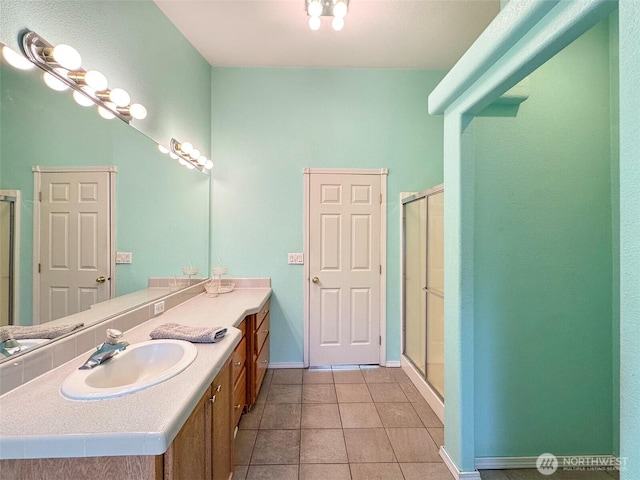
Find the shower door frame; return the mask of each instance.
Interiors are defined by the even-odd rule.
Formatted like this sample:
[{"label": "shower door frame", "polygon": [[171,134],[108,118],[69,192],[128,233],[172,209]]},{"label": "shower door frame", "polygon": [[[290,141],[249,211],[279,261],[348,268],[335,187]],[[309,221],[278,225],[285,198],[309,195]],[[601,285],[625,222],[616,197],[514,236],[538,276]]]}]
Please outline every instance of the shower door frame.
[{"label": "shower door frame", "polygon": [[12,254],[13,256],[11,268],[11,278],[12,287],[10,291],[11,317],[8,324],[15,324],[19,318],[20,310],[19,294],[20,286],[20,224],[21,218],[20,214],[21,198],[21,193],[19,190],[1,189],[0,196],[11,198],[14,204],[13,219],[13,235],[12,246],[13,250]]}]

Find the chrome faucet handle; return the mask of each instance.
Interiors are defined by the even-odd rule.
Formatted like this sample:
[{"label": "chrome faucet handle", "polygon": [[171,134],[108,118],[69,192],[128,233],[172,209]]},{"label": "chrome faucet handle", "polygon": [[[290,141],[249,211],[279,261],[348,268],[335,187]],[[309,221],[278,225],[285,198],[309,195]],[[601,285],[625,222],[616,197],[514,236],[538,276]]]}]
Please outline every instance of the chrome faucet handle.
[{"label": "chrome faucet handle", "polygon": [[110,328],[106,330],[106,336],[107,334],[106,343],[113,345],[117,344],[119,340],[123,337],[123,332],[119,330]]}]

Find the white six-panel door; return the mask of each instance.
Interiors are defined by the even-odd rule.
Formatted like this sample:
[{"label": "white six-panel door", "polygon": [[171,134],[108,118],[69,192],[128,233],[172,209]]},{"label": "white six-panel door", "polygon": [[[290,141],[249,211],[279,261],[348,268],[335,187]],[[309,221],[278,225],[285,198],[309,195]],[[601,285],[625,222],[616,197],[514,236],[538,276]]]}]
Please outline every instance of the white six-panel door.
[{"label": "white six-panel door", "polygon": [[81,172],[41,172],[39,279],[39,324],[88,309],[92,304],[111,298],[110,249],[110,173],[101,171]]},{"label": "white six-panel door", "polygon": [[309,365],[378,364],[380,359],[381,219],[381,175],[319,173],[310,175],[309,186],[309,252]]}]

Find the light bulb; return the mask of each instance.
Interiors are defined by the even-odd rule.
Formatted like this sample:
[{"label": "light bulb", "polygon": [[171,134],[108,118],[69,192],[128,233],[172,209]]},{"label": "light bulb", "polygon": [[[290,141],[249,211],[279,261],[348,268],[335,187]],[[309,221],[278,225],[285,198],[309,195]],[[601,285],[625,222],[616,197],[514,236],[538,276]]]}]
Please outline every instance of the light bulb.
[{"label": "light bulb", "polygon": [[82,106],[87,107],[95,104],[94,103],[90,98],[89,98],[83,94],[78,91],[74,91],[73,93],[73,97],[76,102],[77,103]]},{"label": "light bulb", "polygon": [[322,14],[323,8],[322,4],[320,0],[310,0],[309,4],[308,5],[308,12],[309,16],[314,17],[318,17]]},{"label": "light bulb", "polygon": [[202,166],[206,164],[208,160],[206,156],[202,155],[198,157],[197,161],[198,165],[200,165]]},{"label": "light bulb", "polygon": [[160,144],[158,144],[158,149],[161,153],[165,154],[169,153],[169,149]]},{"label": "light bulb", "polygon": [[345,1],[343,0],[336,0],[335,4],[333,8],[333,13],[334,17],[340,18],[344,18],[346,16],[347,12],[347,5]]},{"label": "light bulb", "polygon": [[207,160],[204,166],[205,169],[210,170],[213,166],[213,161],[209,159],[210,160]]},{"label": "light bulb", "polygon": [[130,114],[133,118],[141,120],[147,117],[147,112],[146,108],[142,105],[137,103],[130,105],[129,112]]},{"label": "light bulb", "polygon": [[108,82],[106,77],[101,72],[94,70],[89,70],[84,75],[84,83],[95,91],[101,91],[106,90],[108,86]]},{"label": "light bulb", "polygon": [[313,30],[315,31],[319,29],[321,25],[321,21],[320,17],[309,17],[309,27]]},{"label": "light bulb", "polygon": [[175,159],[173,160],[177,160],[179,158],[178,155],[172,152],[169,153],[170,158]]},{"label": "light bulb", "polygon": [[199,150],[194,148],[189,154],[190,157],[195,160],[196,159],[200,157],[200,152]]},{"label": "light bulb", "polygon": [[335,31],[339,31],[343,29],[344,25],[344,19],[339,17],[334,17],[332,21],[332,27]]},{"label": "light bulb", "polygon": [[130,95],[123,89],[119,88],[115,88],[109,93],[109,97],[110,101],[114,103],[115,105],[120,107],[124,107],[128,105],[130,101]]},{"label": "light bulb", "polygon": [[[108,109],[101,106],[98,107],[98,112],[101,117],[108,120],[113,119],[116,115]],[[107,104],[105,105],[107,105],[111,107],[111,105]],[[112,107],[115,108],[115,106]]]},{"label": "light bulb", "polygon": [[179,157],[178,160],[179,164],[185,166],[189,163],[184,159],[181,157]]},{"label": "light bulb", "polygon": [[25,57],[6,46],[2,46],[2,55],[7,63],[15,68],[22,70],[29,70],[36,66]]},{"label": "light bulb", "polygon": [[46,85],[50,88],[57,91],[62,91],[66,90],[70,87],[60,80],[46,71],[43,75],[43,79]]},{"label": "light bulb", "polygon": [[185,166],[190,170],[195,168],[195,166],[188,162],[187,161]]},{"label": "light bulb", "polygon": [[188,155],[193,149],[193,145],[192,144],[188,142],[185,142],[180,145],[180,151],[183,153]]},{"label": "light bulb", "polygon": [[56,63],[62,67],[68,70],[76,70],[80,68],[82,63],[81,57],[77,51],[72,47],[64,44],[60,44],[53,48],[52,56]]}]

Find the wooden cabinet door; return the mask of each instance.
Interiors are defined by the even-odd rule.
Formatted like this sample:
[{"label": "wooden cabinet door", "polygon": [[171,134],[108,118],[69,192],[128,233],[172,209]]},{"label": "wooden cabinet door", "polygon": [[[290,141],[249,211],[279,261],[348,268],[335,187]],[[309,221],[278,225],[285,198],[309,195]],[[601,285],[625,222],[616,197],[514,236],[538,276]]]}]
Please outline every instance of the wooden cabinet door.
[{"label": "wooden cabinet door", "polygon": [[207,391],[191,414],[167,451],[164,455],[164,480],[197,479],[211,479],[211,457],[209,453],[211,449],[211,436],[210,391]]},{"label": "wooden cabinet door", "polygon": [[211,426],[212,432],[212,447],[210,452],[213,475],[213,480],[228,480],[232,471],[232,432],[231,428],[232,416],[232,393],[233,389],[232,366],[232,358],[231,356],[214,380],[211,386],[211,394],[216,397],[213,403],[212,422]]}]

